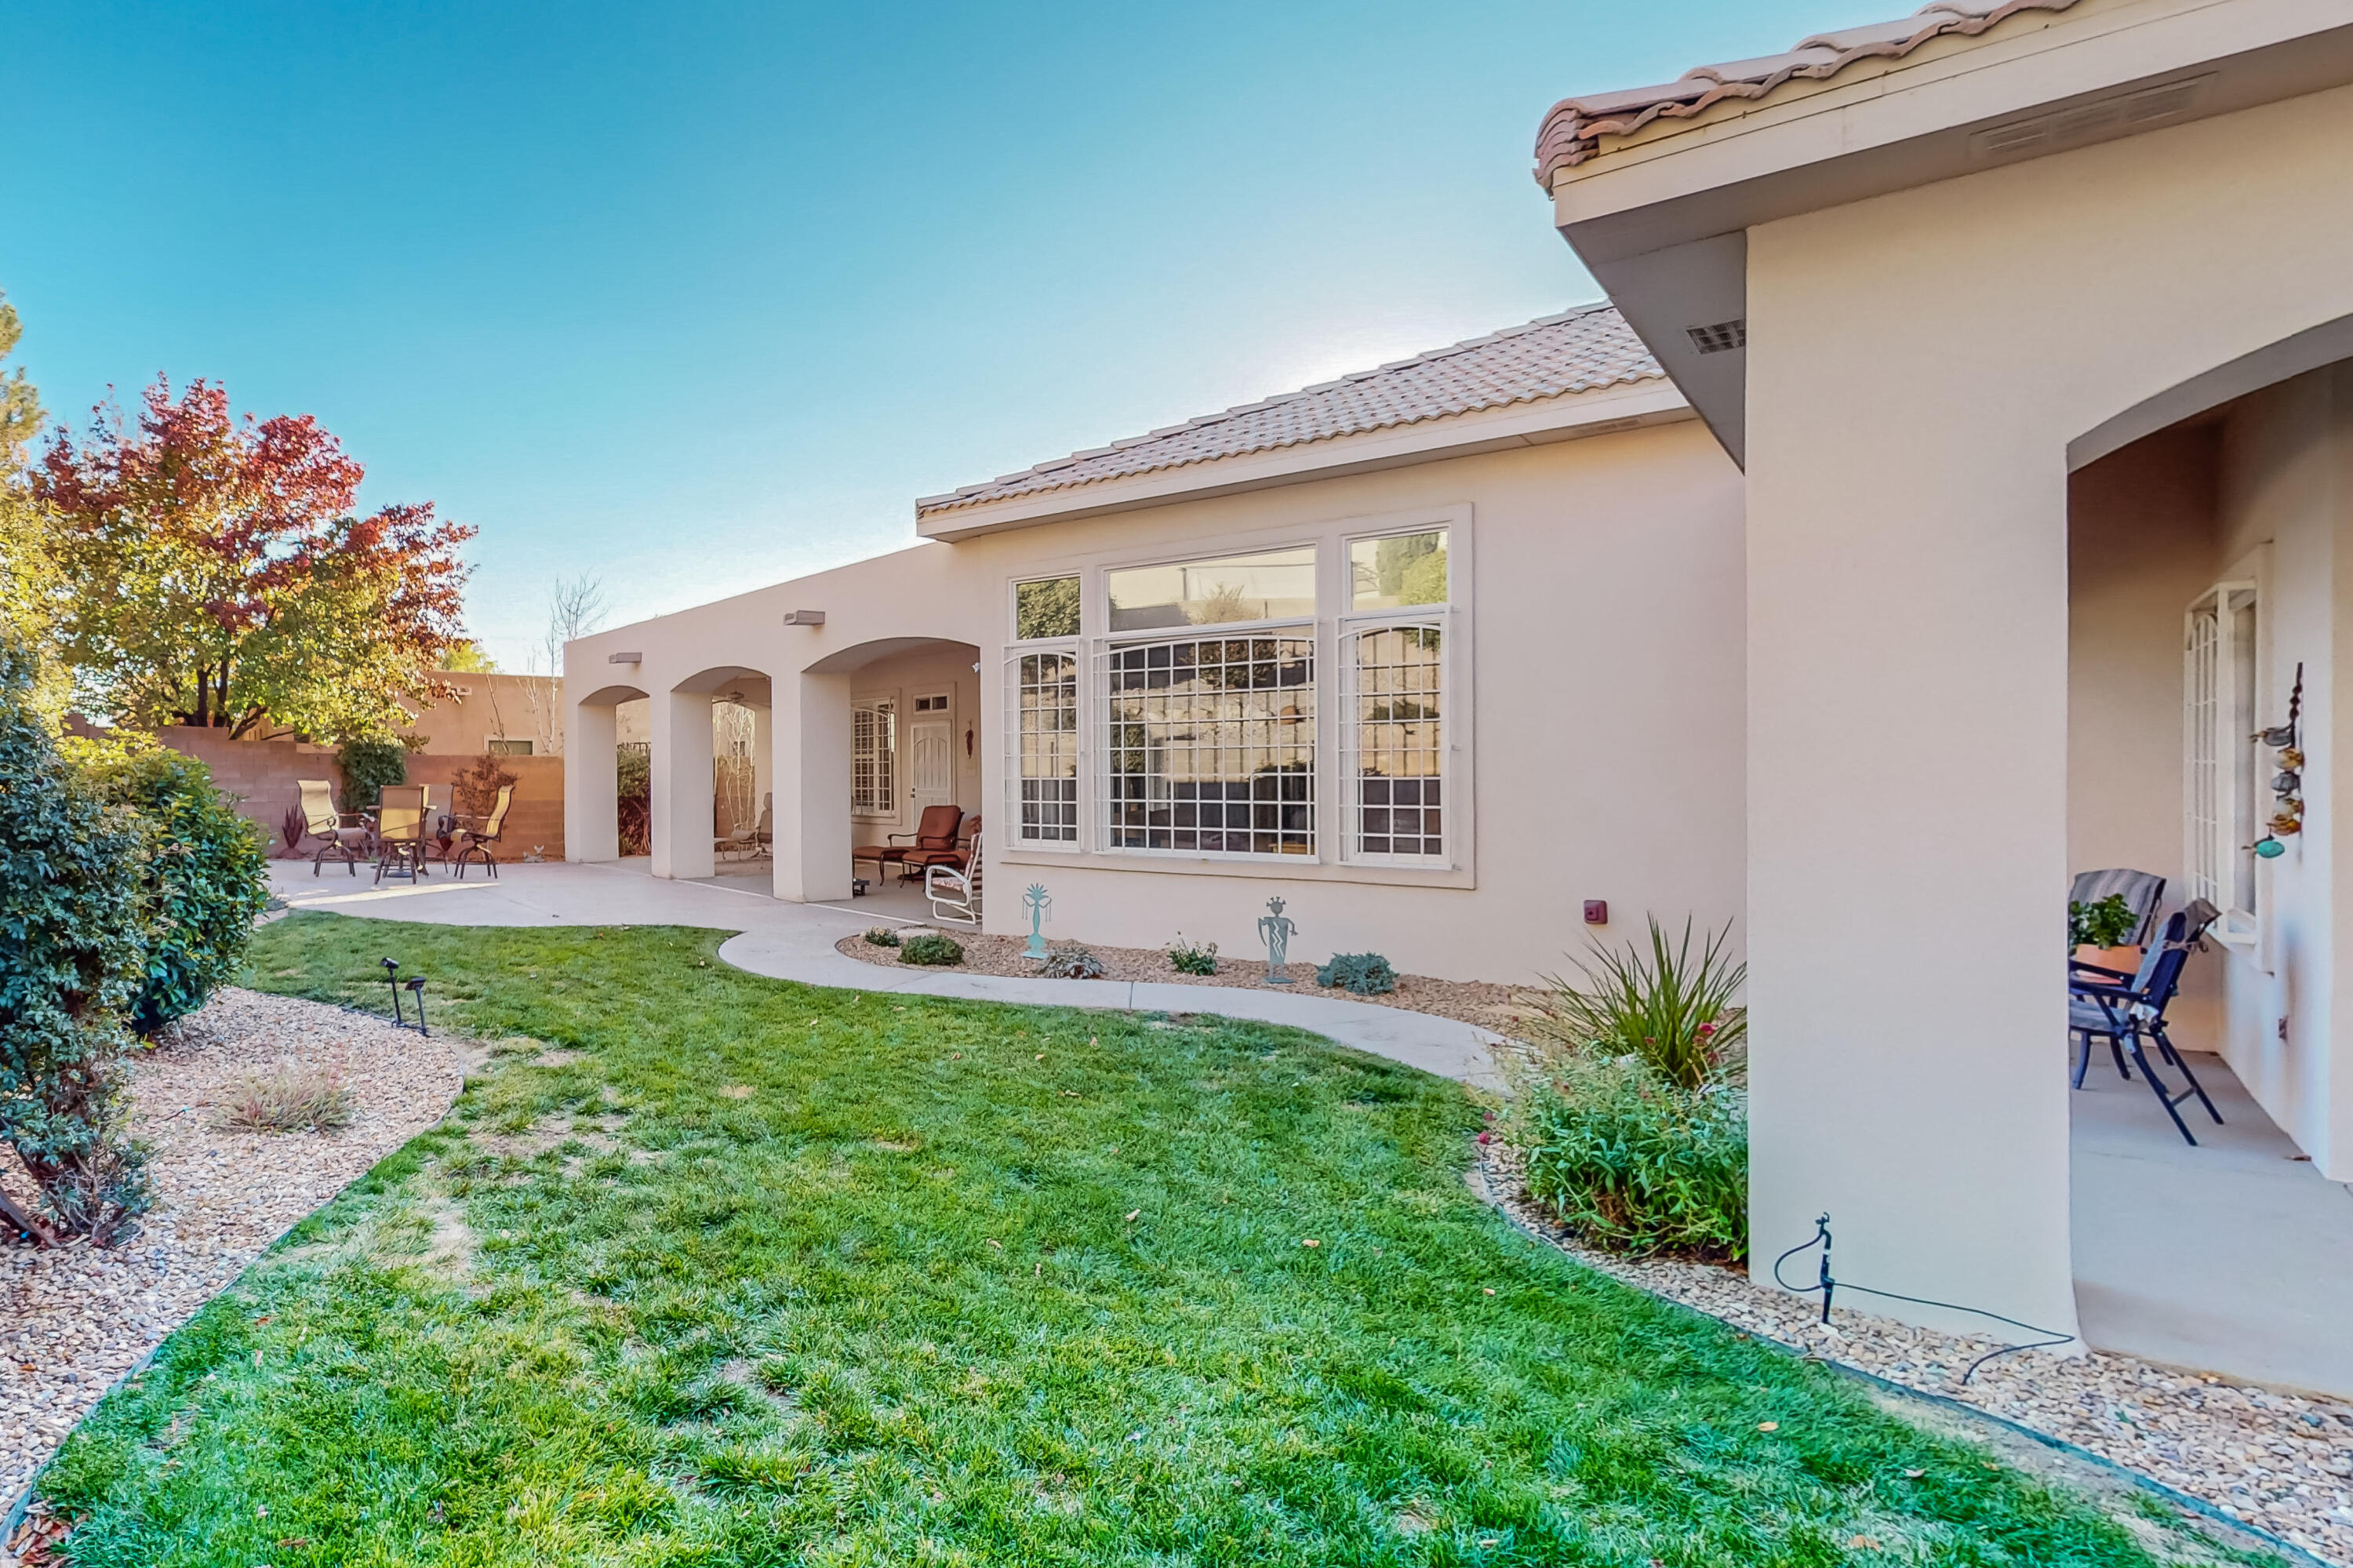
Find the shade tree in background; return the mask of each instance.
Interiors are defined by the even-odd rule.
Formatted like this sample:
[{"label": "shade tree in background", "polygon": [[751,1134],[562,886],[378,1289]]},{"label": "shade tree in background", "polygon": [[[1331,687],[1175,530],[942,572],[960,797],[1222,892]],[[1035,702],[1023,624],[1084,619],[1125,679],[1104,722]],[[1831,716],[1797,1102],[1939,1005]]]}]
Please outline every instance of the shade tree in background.
[{"label": "shade tree in background", "polygon": [[59,642],[85,694],[123,723],[225,727],[238,735],[302,733],[328,739],[404,728],[413,706],[441,694],[433,676],[462,638],[463,544],[474,530],[437,517],[431,503],[395,503],[361,516],[353,509],[364,470],[311,416],[235,417],[223,387],[199,379],[176,397],[162,376],[143,394],[135,423],[102,405],[82,440],[60,429],[31,472],[29,490],[43,510],[65,598]]}]

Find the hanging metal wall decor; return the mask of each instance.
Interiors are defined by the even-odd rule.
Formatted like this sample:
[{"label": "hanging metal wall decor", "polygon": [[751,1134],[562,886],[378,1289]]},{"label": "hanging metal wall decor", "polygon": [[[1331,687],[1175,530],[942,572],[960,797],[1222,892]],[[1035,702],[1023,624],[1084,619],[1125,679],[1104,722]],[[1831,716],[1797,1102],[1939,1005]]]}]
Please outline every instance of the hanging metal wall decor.
[{"label": "hanging metal wall decor", "polygon": [[2253,846],[2253,853],[2267,860],[2284,854],[2284,838],[2301,832],[2306,807],[2301,791],[2301,774],[2306,759],[2300,747],[2300,715],[2304,667],[2301,662],[2296,666],[2286,724],[2262,731],[2251,738],[2278,751],[2277,770],[2270,786],[2274,794],[2276,809],[2268,824],[2268,832]]}]

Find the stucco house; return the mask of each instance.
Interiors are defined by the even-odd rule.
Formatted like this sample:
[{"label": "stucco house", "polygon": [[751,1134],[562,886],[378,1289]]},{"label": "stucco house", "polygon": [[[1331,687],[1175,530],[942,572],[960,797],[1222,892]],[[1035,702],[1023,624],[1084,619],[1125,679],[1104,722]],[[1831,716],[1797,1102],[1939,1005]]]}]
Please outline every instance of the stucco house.
[{"label": "stucco house", "polygon": [[[2064,892],[2074,871],[2133,865],[2224,910],[2180,1032],[2221,1054],[2318,1190],[2353,1179],[2353,1011],[2334,1008],[2335,957],[2353,950],[2353,864],[2336,874],[2335,672],[2351,667],[2353,615],[2353,11],[2341,0],[1943,0],[1913,16],[1650,87],[1566,100],[1542,120],[1535,168],[1561,233],[1610,295],[1599,304],[917,503],[918,547],[571,643],[565,688],[575,757],[611,750],[617,704],[650,698],[655,875],[711,874],[712,696],[733,692],[755,713],[761,783],[775,795],[776,897],[845,900],[854,844],[938,800],[982,815],[998,883],[1047,882],[1062,934],[1155,946],[1179,930],[1245,949],[1264,896],[1283,894],[1310,948],[1374,948],[1421,973],[1515,980],[1560,966],[1588,899],[1607,900],[1613,938],[1657,915],[1738,924],[1751,967],[1753,1226],[1760,1261],[1834,1213],[1842,1273],[1913,1299],[1874,1306],[1931,1325],[1983,1328],[1948,1302],[2111,1342],[2134,1272],[2094,1279],[2085,1258],[2143,1224],[2153,1259],[2241,1240],[2180,1211],[2086,1221],[2065,1071]],[[2277,757],[2253,737],[2284,722],[2300,671],[2304,821],[2262,858]],[[2353,1392],[2353,1361],[2282,1363],[2221,1322],[2200,1365]],[[575,859],[616,853],[609,774],[572,768],[567,842]],[[2295,1307],[2342,1323],[2353,1252],[2306,1226],[2277,1265],[2340,1281]]]}]

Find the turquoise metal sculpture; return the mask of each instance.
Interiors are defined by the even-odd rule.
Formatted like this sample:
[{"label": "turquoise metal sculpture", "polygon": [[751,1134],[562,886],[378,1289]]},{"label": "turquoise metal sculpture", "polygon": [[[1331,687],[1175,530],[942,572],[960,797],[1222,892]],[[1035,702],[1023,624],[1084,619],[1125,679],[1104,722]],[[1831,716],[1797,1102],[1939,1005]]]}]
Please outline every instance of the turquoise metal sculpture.
[{"label": "turquoise metal sculpture", "polygon": [[1297,933],[1297,924],[1284,915],[1285,901],[1277,895],[1269,899],[1267,906],[1269,913],[1257,920],[1258,929],[1269,950],[1268,967],[1264,983],[1274,985],[1286,985],[1293,982],[1285,971],[1289,938]]},{"label": "turquoise metal sculpture", "polygon": [[1052,902],[1051,895],[1042,885],[1031,884],[1022,895],[1022,905],[1030,912],[1031,928],[1023,950],[1024,957],[1042,961],[1049,957],[1049,950],[1041,933],[1042,921]]}]

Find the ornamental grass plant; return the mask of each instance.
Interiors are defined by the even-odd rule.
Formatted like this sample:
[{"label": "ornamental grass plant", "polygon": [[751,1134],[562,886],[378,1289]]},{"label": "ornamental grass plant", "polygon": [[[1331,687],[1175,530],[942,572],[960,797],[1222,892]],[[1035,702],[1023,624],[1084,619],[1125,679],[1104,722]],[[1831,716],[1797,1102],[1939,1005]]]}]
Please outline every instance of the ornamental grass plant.
[{"label": "ornamental grass plant", "polygon": [[1620,950],[1595,941],[1588,958],[1572,959],[1583,975],[1580,982],[1547,976],[1545,989],[1521,1000],[1531,1014],[1530,1033],[1573,1054],[1638,1057],[1665,1082],[1686,1091],[1697,1091],[1725,1074],[1739,1074],[1745,1058],[1746,1015],[1734,1001],[1745,983],[1746,963],[1733,961],[1729,949],[1730,926],[1705,935],[1694,956],[1693,923],[1687,918],[1679,940],[1672,940],[1654,916],[1649,921],[1648,953],[1631,942]]}]

